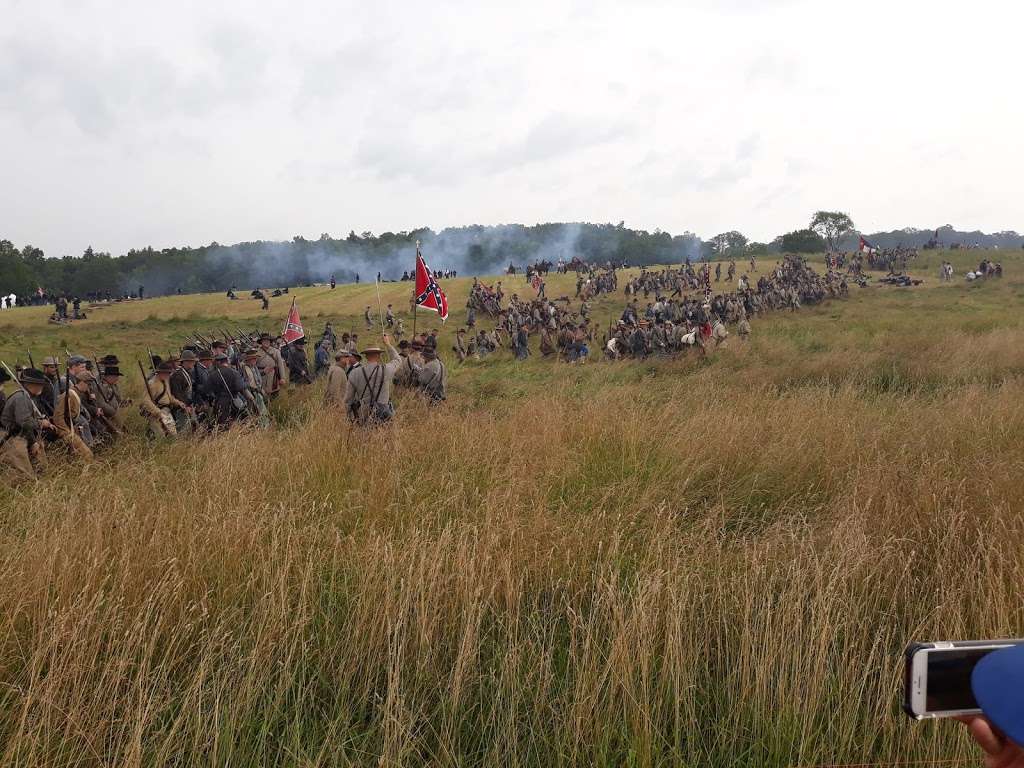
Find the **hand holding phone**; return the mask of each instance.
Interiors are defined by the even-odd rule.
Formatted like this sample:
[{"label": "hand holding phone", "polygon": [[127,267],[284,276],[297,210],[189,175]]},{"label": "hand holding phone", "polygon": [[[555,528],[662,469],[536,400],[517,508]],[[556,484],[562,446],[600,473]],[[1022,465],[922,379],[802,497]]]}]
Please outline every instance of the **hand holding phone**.
[{"label": "hand holding phone", "polygon": [[982,714],[971,687],[971,674],[979,661],[994,650],[1024,644],[1024,639],[1005,639],[977,641],[950,641],[912,644],[905,653],[905,676],[904,709],[910,717],[917,719],[967,716]]}]

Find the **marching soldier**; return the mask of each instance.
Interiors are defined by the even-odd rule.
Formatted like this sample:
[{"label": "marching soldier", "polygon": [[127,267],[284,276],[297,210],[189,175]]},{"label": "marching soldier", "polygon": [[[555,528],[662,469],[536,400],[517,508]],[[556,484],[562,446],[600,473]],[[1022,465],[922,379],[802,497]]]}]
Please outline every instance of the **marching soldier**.
[{"label": "marching soldier", "polygon": [[329,338],[323,337],[317,345],[314,355],[314,376],[318,377],[326,373],[331,364],[331,359],[333,351],[333,346]]},{"label": "marching soldier", "polygon": [[261,334],[258,340],[261,355],[257,362],[261,375],[264,397],[268,401],[276,397],[285,381],[285,365],[279,350],[273,346],[273,339],[267,334]]},{"label": "marching soldier", "polygon": [[391,390],[395,375],[402,361],[398,353],[390,343],[390,338],[386,333],[383,338],[391,360],[386,364],[381,361],[381,355],[384,350],[375,346],[363,350],[364,363],[350,373],[346,386],[345,403],[353,419],[363,426],[379,424],[389,421],[394,416],[394,407],[391,401]]},{"label": "marching soldier", "polygon": [[149,421],[150,433],[156,437],[173,438],[177,436],[177,430],[174,410],[184,410],[186,406],[172,395],[169,381],[174,368],[170,362],[164,361],[157,366],[155,372],[146,379],[146,387],[149,396],[143,400],[140,406],[140,411]]},{"label": "marching soldier", "polygon": [[418,384],[431,404],[437,404],[446,400],[446,394],[448,374],[446,368],[438,357],[434,349],[428,347],[423,350],[422,356],[425,362],[417,371]]},{"label": "marching soldier", "polygon": [[72,452],[82,459],[88,461],[93,460],[93,453],[91,449],[83,440],[76,425],[81,414],[85,409],[84,400],[89,397],[91,385],[94,380],[93,374],[86,370],[78,373],[71,381],[71,386],[61,396],[56,405],[52,422],[62,441],[68,444]]},{"label": "marching soldier", "polygon": [[457,331],[455,343],[452,348],[456,355],[460,363],[464,362],[468,354],[466,347],[465,336],[466,332],[466,328],[461,328]]},{"label": "marching soldier", "polygon": [[324,401],[325,405],[339,406],[344,403],[345,394],[348,377],[348,368],[352,361],[351,353],[346,349],[341,349],[335,353],[335,361],[328,370]]},{"label": "marching soldier", "polygon": [[46,456],[41,434],[43,430],[52,430],[52,424],[39,409],[37,399],[49,383],[41,371],[30,368],[21,371],[18,377],[21,387],[7,398],[0,419],[0,462],[9,466],[20,480],[35,479],[46,467]]},{"label": "marching soldier", "polygon": [[119,432],[123,431],[123,419],[120,408],[126,407],[131,401],[122,397],[119,391],[119,380],[122,376],[118,366],[114,364],[107,363],[102,366],[102,374],[92,382],[92,390],[96,407],[102,412],[105,419],[112,426],[114,431]]},{"label": "marching soldier", "polygon": [[252,412],[261,428],[266,428],[270,426],[270,417],[267,405],[263,395],[263,386],[261,374],[257,363],[263,353],[252,347],[243,352],[243,361],[240,371],[244,393]]},{"label": "marching soldier", "polygon": [[213,402],[213,414],[218,427],[227,428],[233,423],[238,415],[246,410],[243,392],[243,386],[241,378],[237,371],[228,365],[228,356],[221,352],[214,357],[214,367],[207,381],[206,394]]},{"label": "marching soldier", "polygon": [[[95,437],[88,408],[82,408],[76,421],[79,433],[84,443],[91,448],[95,442]],[[89,359],[77,354],[69,356],[67,367],[73,381],[80,373],[88,371]],[[58,378],[62,394],[66,388],[64,379]]]},{"label": "marching soldier", "polygon": [[305,338],[300,338],[288,346],[286,362],[288,367],[288,371],[289,381],[296,384],[311,384],[312,380],[308,368],[308,361],[305,348]]},{"label": "marching soldier", "polygon": [[418,339],[414,339],[410,345],[404,341],[400,342],[399,351],[401,362],[396,372],[394,383],[398,386],[412,388],[418,384],[417,372],[424,362],[422,354],[423,345]]},{"label": "marching soldier", "polygon": [[194,410],[194,382],[192,376],[196,363],[196,355],[192,350],[184,349],[180,357],[171,359],[172,365],[176,359],[177,363],[170,377],[169,382],[172,396],[186,406],[174,412],[176,427],[179,434],[187,434],[191,431],[195,421]]},{"label": "marching soldier", "polygon": [[58,368],[59,360],[51,355],[42,360],[42,372],[49,382],[38,399],[42,412],[49,417],[53,415],[55,406],[62,390]]}]

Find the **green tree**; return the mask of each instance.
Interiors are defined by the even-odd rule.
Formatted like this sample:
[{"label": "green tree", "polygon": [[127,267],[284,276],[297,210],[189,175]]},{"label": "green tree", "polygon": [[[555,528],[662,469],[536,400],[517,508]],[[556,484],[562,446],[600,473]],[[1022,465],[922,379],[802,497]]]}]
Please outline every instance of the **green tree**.
[{"label": "green tree", "polygon": [[711,238],[711,254],[718,256],[734,256],[743,252],[748,242],[747,238],[737,231],[728,231],[730,232],[721,233]]},{"label": "green tree", "polygon": [[782,251],[786,253],[818,253],[824,251],[826,247],[826,241],[818,233],[811,229],[804,229],[787,233],[781,237],[780,246]]},{"label": "green tree", "polygon": [[813,216],[808,228],[815,232],[824,239],[830,251],[838,250],[838,244],[843,238],[854,230],[854,222],[847,213],[835,211],[818,211]]}]

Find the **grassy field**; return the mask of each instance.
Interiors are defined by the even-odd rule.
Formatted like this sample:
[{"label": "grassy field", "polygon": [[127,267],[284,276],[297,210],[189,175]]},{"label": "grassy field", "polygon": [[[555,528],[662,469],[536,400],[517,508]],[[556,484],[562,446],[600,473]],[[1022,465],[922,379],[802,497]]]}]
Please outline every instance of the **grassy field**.
[{"label": "grassy field", "polygon": [[[0,764],[16,766],[680,765],[783,766],[976,757],[963,735],[948,723],[910,724],[899,710],[903,648],[909,640],[1024,635],[1024,517],[1024,313],[1024,258],[1002,252],[1005,279],[965,286],[961,274],[979,255],[929,253],[913,269],[928,280],[919,289],[853,288],[850,299],[756,319],[750,344],[730,343],[707,358],[570,365],[534,358],[517,365],[507,353],[453,367],[448,404],[435,410],[405,396],[395,426],[366,435],[320,409],[317,388],[276,402],[277,429],[170,446],[132,437],[88,467],[61,462],[37,485],[0,489]],[[0,356],[8,362],[69,350],[134,358],[222,325],[279,329],[290,301],[277,298],[266,315],[255,301],[190,295],[112,306],[67,329],[47,324],[43,308],[0,313]],[[308,334],[318,338],[324,322],[361,331],[363,307],[377,304],[372,285],[294,290]],[[462,318],[469,279],[445,283],[453,307],[442,350]],[[409,284],[386,284],[383,300],[407,309]],[[939,285],[936,266],[947,255],[959,266],[955,283]],[[622,308],[622,293],[597,303],[599,323]],[[549,296],[574,293],[573,278],[551,278]]]}]

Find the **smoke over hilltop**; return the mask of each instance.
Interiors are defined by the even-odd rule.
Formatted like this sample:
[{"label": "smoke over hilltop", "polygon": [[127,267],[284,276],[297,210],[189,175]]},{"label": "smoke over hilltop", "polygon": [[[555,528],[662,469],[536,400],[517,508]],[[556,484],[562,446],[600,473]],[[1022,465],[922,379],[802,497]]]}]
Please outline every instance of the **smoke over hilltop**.
[{"label": "smoke over hilltop", "polygon": [[[647,233],[626,229],[624,225],[561,223],[527,227],[522,225],[474,226],[446,229],[436,233],[428,229],[377,235],[351,233],[341,240],[325,236],[313,241],[298,237],[289,242],[262,241],[223,246],[215,243],[201,248],[154,251],[123,275],[123,288],[131,290],[141,283],[151,295],[187,291],[217,290],[288,286],[327,281],[333,276],[340,282],[373,281],[379,271],[383,280],[395,280],[414,269],[416,240],[422,241],[422,253],[431,269],[456,271],[460,276],[491,275],[504,272],[510,263],[520,267],[543,260],[555,263],[577,257],[590,262],[671,263],[699,255],[701,240],[690,233],[675,238],[664,232]],[[145,252],[134,252],[125,259],[137,258]]]}]

